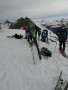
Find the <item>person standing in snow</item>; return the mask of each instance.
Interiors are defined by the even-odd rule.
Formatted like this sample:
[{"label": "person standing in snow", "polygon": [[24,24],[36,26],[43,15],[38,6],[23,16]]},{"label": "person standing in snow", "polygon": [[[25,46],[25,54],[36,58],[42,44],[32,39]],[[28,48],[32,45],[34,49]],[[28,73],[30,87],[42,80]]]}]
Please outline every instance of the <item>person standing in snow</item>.
[{"label": "person standing in snow", "polygon": [[36,31],[34,23],[30,22],[29,21],[28,30],[28,40],[31,45],[32,43],[34,38],[36,37],[35,32]]},{"label": "person standing in snow", "polygon": [[28,40],[31,47],[33,47],[33,43],[34,43],[37,49],[40,61],[42,59],[41,56],[39,46],[37,40],[37,35],[36,30],[38,30],[38,27],[37,29],[38,25],[37,27],[34,22],[30,21],[28,27]]},{"label": "person standing in snow", "polygon": [[40,33],[40,28],[37,26],[36,26],[34,22],[30,21],[28,27],[28,40],[31,45],[33,41],[35,43],[36,38],[37,40],[37,34],[38,32],[38,37],[40,37],[41,31]]},{"label": "person standing in snow", "polygon": [[[65,45],[67,38],[67,31],[64,24],[61,24],[61,26],[58,31],[57,33],[59,40],[59,48],[60,52],[63,52],[61,53],[65,52]],[[63,48],[62,46],[63,44]]]}]

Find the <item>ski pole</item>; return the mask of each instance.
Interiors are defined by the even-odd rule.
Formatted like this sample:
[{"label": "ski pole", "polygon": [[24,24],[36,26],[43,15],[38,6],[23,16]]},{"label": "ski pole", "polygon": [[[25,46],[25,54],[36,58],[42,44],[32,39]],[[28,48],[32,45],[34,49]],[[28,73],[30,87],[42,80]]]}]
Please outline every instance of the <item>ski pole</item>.
[{"label": "ski pole", "polygon": [[39,44],[40,36],[39,38],[38,36],[38,46]]},{"label": "ski pole", "polygon": [[38,53],[40,61],[42,58],[40,52],[39,46],[36,39],[35,38],[35,42]]},{"label": "ski pole", "polygon": [[32,51],[32,55],[34,66],[36,63],[35,62],[34,55],[33,48],[33,44],[31,50]]}]

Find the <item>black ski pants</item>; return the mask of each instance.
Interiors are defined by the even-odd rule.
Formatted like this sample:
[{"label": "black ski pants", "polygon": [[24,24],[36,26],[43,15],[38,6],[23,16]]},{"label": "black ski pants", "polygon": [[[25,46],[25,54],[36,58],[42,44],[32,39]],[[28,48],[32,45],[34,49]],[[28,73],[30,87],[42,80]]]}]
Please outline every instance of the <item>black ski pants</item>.
[{"label": "black ski pants", "polygon": [[[61,40],[63,39],[59,40],[59,48],[60,50],[64,50],[65,52],[65,40]],[[63,46],[63,47],[62,48],[62,46]]]}]

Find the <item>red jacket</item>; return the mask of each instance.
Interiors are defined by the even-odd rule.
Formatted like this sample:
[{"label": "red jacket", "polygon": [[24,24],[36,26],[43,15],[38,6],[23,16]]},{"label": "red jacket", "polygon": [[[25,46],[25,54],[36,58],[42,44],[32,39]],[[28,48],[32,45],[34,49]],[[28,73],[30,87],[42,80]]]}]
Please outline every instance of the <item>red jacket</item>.
[{"label": "red jacket", "polygon": [[25,25],[24,28],[24,30],[27,30],[28,29],[28,25]]}]

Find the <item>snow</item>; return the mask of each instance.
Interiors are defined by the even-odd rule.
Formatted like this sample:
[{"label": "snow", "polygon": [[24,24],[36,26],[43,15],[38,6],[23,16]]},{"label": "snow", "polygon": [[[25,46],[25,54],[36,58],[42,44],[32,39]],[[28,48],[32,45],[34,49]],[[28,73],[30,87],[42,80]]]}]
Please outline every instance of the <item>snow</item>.
[{"label": "snow", "polygon": [[[29,47],[29,43],[25,40],[27,39],[16,39],[14,38],[10,39],[6,36],[11,36],[15,34],[15,33],[20,34],[22,34],[24,37],[25,33],[24,30],[10,29],[3,29],[1,30],[0,31],[0,90],[54,90],[55,87],[59,76],[61,71],[63,71],[63,73],[62,78],[67,81],[68,81],[68,59],[63,57],[59,52],[58,48],[59,46],[58,47],[59,42],[53,37],[50,36],[54,36],[58,37],[56,35],[49,31],[48,30],[49,36],[49,38],[56,40],[57,44],[55,42],[51,42],[49,39],[50,44],[47,44],[43,42],[39,41],[39,44],[40,50],[43,46],[46,47],[50,50],[52,51],[52,57],[47,58],[49,59],[43,57],[42,55],[42,60],[39,60],[39,59],[36,48],[37,47],[33,46],[33,52],[31,51],[31,47]],[[33,61],[32,54],[34,54],[34,59],[36,64],[34,66]],[[66,52],[68,55],[68,49],[66,45]],[[39,22],[39,25],[37,21],[37,25],[38,25],[42,28],[43,28],[40,24]]]}]

